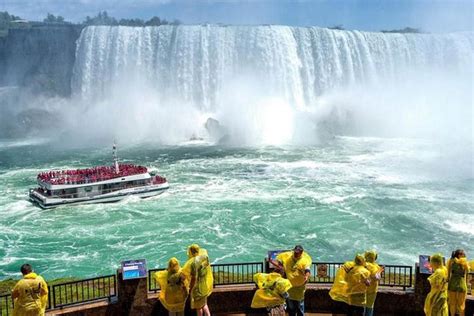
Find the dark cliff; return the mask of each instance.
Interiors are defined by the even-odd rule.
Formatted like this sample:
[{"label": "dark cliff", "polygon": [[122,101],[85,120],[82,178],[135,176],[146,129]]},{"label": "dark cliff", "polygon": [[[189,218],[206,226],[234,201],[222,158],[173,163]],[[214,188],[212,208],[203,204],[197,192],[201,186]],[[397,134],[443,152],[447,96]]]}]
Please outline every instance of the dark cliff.
[{"label": "dark cliff", "polygon": [[63,25],[59,26],[37,26],[29,28],[19,29],[11,29],[6,37],[0,39],[0,86],[17,86],[29,88],[34,93],[40,93],[49,95],[68,96],[71,94],[71,90],[70,83],[75,59],[76,43],[81,31],[81,27],[72,25]]}]

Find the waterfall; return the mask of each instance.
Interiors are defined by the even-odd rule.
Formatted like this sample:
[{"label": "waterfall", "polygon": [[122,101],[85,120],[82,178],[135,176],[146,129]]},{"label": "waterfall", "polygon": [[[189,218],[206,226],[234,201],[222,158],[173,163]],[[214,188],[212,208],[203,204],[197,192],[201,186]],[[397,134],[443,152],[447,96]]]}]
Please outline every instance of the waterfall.
[{"label": "waterfall", "polygon": [[[198,26],[125,27],[121,26],[94,26],[85,28],[78,40],[72,82],[72,91],[77,97],[90,103],[106,100],[115,95],[136,94],[153,93],[155,106],[159,107],[170,100],[202,113],[220,113],[232,102],[252,103],[252,97],[247,96],[240,100],[242,94],[253,95],[285,103],[295,115],[322,106],[329,95],[358,87],[359,91],[364,91],[381,83],[386,87],[412,80],[417,83],[422,73],[422,81],[446,74],[472,79],[472,59],[474,48],[473,32],[445,34],[400,34],[335,30],[314,27],[264,26],[229,26],[203,25]],[[256,102],[249,107],[254,107],[263,102]],[[228,116],[236,111],[226,110]],[[267,109],[259,117],[267,115]]]}]

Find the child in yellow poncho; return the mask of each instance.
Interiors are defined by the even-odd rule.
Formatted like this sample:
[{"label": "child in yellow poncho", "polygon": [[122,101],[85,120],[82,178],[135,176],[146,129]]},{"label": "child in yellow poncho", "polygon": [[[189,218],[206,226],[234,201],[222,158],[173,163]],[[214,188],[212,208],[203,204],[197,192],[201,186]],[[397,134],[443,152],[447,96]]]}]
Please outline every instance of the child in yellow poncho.
[{"label": "child in yellow poncho", "polygon": [[425,302],[424,309],[426,316],[448,316],[447,291],[447,281],[448,275],[446,267],[444,267],[443,262],[443,258],[441,254],[436,254],[430,257],[430,264],[434,272],[428,279],[431,286],[431,289],[426,298]]}]

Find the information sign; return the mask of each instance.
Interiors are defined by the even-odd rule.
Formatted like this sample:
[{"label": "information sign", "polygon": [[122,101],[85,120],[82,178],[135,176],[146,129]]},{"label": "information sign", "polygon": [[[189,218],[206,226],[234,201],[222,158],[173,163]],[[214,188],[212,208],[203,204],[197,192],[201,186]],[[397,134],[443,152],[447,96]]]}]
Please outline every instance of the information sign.
[{"label": "information sign", "polygon": [[123,280],[127,280],[141,278],[146,278],[147,276],[146,259],[140,259],[136,260],[130,260],[122,261],[122,272]]}]

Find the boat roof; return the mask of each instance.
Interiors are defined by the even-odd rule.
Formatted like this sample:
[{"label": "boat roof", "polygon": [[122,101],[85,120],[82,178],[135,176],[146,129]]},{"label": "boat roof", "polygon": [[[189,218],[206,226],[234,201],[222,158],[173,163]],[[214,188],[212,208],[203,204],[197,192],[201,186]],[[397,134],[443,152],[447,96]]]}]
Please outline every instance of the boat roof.
[{"label": "boat roof", "polygon": [[38,183],[41,185],[49,186],[58,185],[77,185],[97,183],[124,177],[139,175],[148,173],[147,168],[143,166],[130,164],[118,164],[119,172],[117,173],[114,166],[98,166],[84,169],[60,170],[55,170],[39,173],[37,177]]}]

